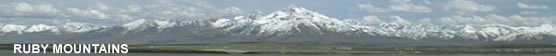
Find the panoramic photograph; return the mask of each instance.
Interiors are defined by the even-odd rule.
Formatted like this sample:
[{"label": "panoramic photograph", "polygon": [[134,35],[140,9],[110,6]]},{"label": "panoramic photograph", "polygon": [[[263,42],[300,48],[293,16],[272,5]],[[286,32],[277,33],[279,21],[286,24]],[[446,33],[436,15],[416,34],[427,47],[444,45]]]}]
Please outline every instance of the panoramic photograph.
[{"label": "panoramic photograph", "polygon": [[556,0],[0,0],[0,55],[13,56],[139,56],[556,56],[556,28],[552,27],[556,25]]}]

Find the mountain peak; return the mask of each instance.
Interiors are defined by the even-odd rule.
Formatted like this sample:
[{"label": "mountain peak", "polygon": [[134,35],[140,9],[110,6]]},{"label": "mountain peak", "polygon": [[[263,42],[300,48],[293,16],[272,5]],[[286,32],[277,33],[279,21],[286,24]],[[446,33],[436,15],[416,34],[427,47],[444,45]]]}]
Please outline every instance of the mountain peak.
[{"label": "mountain peak", "polygon": [[302,7],[297,7],[299,8],[290,8],[289,11],[294,12],[313,12],[311,11],[310,11]]},{"label": "mountain peak", "polygon": [[140,20],[136,20],[122,25],[121,26],[126,28],[128,30],[143,30],[147,28],[148,27],[156,27],[158,29],[164,29],[175,26],[178,23],[168,20],[154,20],[142,19],[138,19]]},{"label": "mountain peak", "polygon": [[62,26],[65,31],[68,32],[86,32],[99,29],[104,27],[100,27],[92,24],[84,23],[74,22],[70,22],[72,23],[67,23]]},{"label": "mountain peak", "polygon": [[1,29],[2,32],[13,32],[11,31],[19,32],[25,30],[25,28],[28,26],[19,25],[11,24],[8,24],[4,25]]},{"label": "mountain peak", "polygon": [[273,18],[283,20],[296,20],[305,19],[314,18],[312,19],[317,18],[328,18],[328,17],[317,12],[311,11],[301,7],[297,7],[299,8],[292,8],[285,10],[281,10],[271,13],[268,15],[263,17],[262,19],[269,19]]},{"label": "mountain peak", "polygon": [[54,32],[58,31],[55,26],[51,26],[43,24],[39,24],[37,25],[33,25],[24,30],[24,32],[35,32],[48,31],[49,30]]},{"label": "mountain peak", "polygon": [[213,25],[217,27],[225,29],[224,31],[228,32],[239,33],[250,35],[250,34],[269,35],[289,35],[295,32],[311,32],[315,34],[321,34],[325,32],[325,31],[332,32],[343,32],[354,31],[364,29],[362,28],[356,27],[360,25],[358,25],[345,22],[335,18],[331,18],[317,12],[311,11],[304,8],[298,7],[300,8],[292,8],[285,10],[279,10],[275,12],[269,14],[265,16],[252,18],[246,18],[242,16],[237,16],[239,17],[234,18],[234,20],[224,19],[220,19],[214,22]]}]

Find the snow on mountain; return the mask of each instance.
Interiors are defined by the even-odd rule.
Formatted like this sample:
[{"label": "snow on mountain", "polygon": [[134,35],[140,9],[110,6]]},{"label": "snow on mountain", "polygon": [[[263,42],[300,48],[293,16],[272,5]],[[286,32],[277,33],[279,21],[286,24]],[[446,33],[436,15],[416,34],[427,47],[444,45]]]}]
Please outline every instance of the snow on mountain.
[{"label": "snow on mountain", "polygon": [[361,32],[368,37],[386,37],[405,38],[418,40],[423,39],[443,39],[447,40],[451,39],[472,40],[495,41],[510,41],[518,39],[525,40],[531,40],[545,38],[554,38],[555,34],[551,34],[556,31],[553,31],[552,25],[546,24],[542,25],[538,27],[516,27],[496,24],[479,26],[475,25],[442,26],[429,24],[414,24],[404,19],[399,17],[393,16],[393,21],[390,23],[383,23],[378,26],[364,25],[349,23],[339,20],[335,18],[331,18],[316,12],[310,11],[303,8],[294,8],[287,10],[283,10],[271,13],[268,15],[260,17],[251,17],[239,16],[232,19],[219,19],[212,23],[214,27],[220,28],[224,28],[226,32],[232,32],[240,34],[251,34],[255,33],[257,35],[290,35],[296,32],[309,31],[304,33],[323,33],[323,31],[334,31],[332,32],[351,34],[357,32]]},{"label": "snow on mountain", "polygon": [[126,28],[126,30],[142,30],[146,28],[146,27],[153,26],[153,25],[148,22],[146,22],[148,21],[144,19],[140,19],[135,21],[134,21],[121,25],[121,26]]},{"label": "snow on mountain", "polygon": [[172,22],[168,20],[150,20],[144,19],[140,19],[138,20],[132,21],[132,22],[121,25],[121,26],[126,28],[126,30],[131,31],[140,31],[144,30],[149,27],[155,27],[160,30],[161,30],[172,27],[178,24],[176,22]]},{"label": "snow on mountain", "polygon": [[154,23],[158,26],[157,29],[161,29],[162,30],[168,28],[173,27],[178,24],[176,22],[172,22],[169,20],[155,20]]},{"label": "snow on mountain", "polygon": [[106,27],[102,27],[96,26],[92,24],[82,23],[73,22],[71,23],[67,23],[62,26],[63,30],[67,32],[86,32],[94,30],[98,30],[99,29],[104,28]]},{"label": "snow on mountain", "polygon": [[555,31],[553,30],[552,25],[544,24],[540,26],[536,27],[515,27],[497,24],[487,25],[476,26],[466,25],[461,25],[453,27],[431,25],[419,24],[403,25],[399,24],[383,24],[380,26],[370,26],[373,27],[378,27],[378,30],[374,32],[385,32],[377,35],[392,37],[406,38],[419,40],[420,39],[430,38],[447,39],[456,39],[473,40],[496,41],[501,41],[524,40],[539,40],[543,38],[555,38],[556,34],[554,34]]},{"label": "snow on mountain", "polygon": [[43,24],[39,24],[37,25],[33,25],[24,30],[24,32],[39,32],[46,31],[57,32],[58,30],[55,26],[51,26]]},{"label": "snow on mountain", "polygon": [[548,39],[552,38],[556,38],[556,34],[555,33],[556,31],[554,31],[552,25],[544,24],[537,27],[514,27],[511,29],[515,32],[504,35],[501,35],[501,36],[493,40],[498,41],[509,41],[522,39],[531,40],[539,40],[544,38],[548,38]]},{"label": "snow on mountain", "polygon": [[22,33],[23,30],[25,30],[26,26],[21,25],[7,24],[5,25],[1,28],[1,31],[6,33],[9,32],[13,32]]},{"label": "snow on mountain", "polygon": [[[363,41],[385,41],[390,38],[410,40],[422,41],[439,40],[456,40],[476,42],[496,42],[501,41],[506,42],[526,40],[556,40],[556,31],[552,26],[554,25],[545,24],[538,26],[510,26],[499,24],[477,25],[462,25],[444,26],[425,23],[413,23],[397,16],[390,17],[394,20],[390,22],[381,23],[377,25],[366,25],[340,20],[336,18],[332,18],[322,14],[302,8],[293,8],[285,10],[281,10],[262,16],[257,15],[245,16],[239,16],[229,19],[224,18],[220,19],[213,19],[193,21],[177,21],[167,20],[141,19],[120,25],[107,27],[105,26],[97,26],[92,24],[80,23],[67,23],[62,26],[52,26],[41,24],[28,26],[11,24],[0,25],[1,33],[5,33],[16,32],[20,34],[25,35],[23,32],[41,32],[45,31],[60,32],[65,33],[55,37],[72,37],[76,39],[80,38],[75,36],[87,36],[92,38],[84,38],[87,39],[99,39],[95,37],[104,37],[98,40],[104,40],[109,41],[127,39],[136,39],[132,41],[136,41],[143,40],[153,42],[168,41],[166,42],[177,41],[187,41],[187,39],[192,39],[190,41],[215,39],[228,40],[232,39],[237,40],[257,38],[253,40],[261,40],[261,38],[274,38],[278,41],[286,39],[302,39],[304,38],[317,41],[326,41],[324,39],[340,40],[345,37],[346,41],[357,40],[359,39],[354,39],[346,40],[349,38],[377,38]],[[82,35],[76,34],[77,33],[86,33]],[[242,38],[233,38],[235,37],[244,37]],[[386,38],[383,40],[379,39],[381,38]],[[140,39],[142,38],[149,38],[147,39]]]},{"label": "snow on mountain", "polygon": [[[317,33],[322,33],[321,31],[327,30],[331,31],[342,32],[362,30],[358,28],[365,28],[363,27],[364,26],[347,23],[343,21],[334,18],[330,18],[324,15],[320,14],[319,13],[307,10],[304,8],[294,8],[287,10],[283,10],[271,13],[268,15],[260,17],[248,17],[240,16],[236,17],[233,19],[219,19],[213,23],[212,24],[216,27],[220,28],[224,28],[226,32],[236,32],[232,30],[244,30],[237,33],[249,34],[247,33],[253,33],[265,35],[276,34],[283,35],[289,33],[296,32],[300,32],[304,30],[313,31]],[[301,27],[308,27],[303,29]]]}]

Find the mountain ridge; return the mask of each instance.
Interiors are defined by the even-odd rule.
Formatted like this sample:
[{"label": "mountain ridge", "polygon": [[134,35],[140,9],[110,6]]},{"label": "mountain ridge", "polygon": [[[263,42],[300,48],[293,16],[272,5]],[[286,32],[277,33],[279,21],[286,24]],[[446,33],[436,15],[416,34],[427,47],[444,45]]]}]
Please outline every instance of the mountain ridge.
[{"label": "mountain ridge", "polygon": [[[417,42],[424,41],[428,43],[450,41],[455,41],[455,43],[481,43],[485,42],[489,43],[502,42],[521,42],[526,41],[543,43],[548,44],[555,44],[556,36],[556,32],[551,24],[544,24],[537,27],[517,27],[498,24],[482,25],[477,26],[473,25],[442,26],[430,24],[414,24],[398,17],[394,17],[394,21],[390,23],[382,23],[378,25],[371,25],[357,24],[326,16],[317,12],[311,11],[304,8],[292,8],[287,10],[281,10],[262,16],[239,16],[232,18],[213,19],[192,21],[175,21],[165,20],[141,19],[117,26],[99,26],[91,24],[81,23],[68,23],[61,26],[53,26],[42,24],[28,26],[11,24],[0,24],[0,37],[9,38],[0,41],[17,43],[17,41],[28,39],[38,38],[37,41],[28,41],[31,42],[81,42],[85,43],[90,42],[101,42],[132,43],[169,43],[202,42],[241,42],[258,41],[263,42],[267,41],[316,42],[363,42],[367,43],[376,42],[375,44],[388,42],[397,43],[404,43],[413,41]],[[52,39],[47,38],[52,37]]]}]

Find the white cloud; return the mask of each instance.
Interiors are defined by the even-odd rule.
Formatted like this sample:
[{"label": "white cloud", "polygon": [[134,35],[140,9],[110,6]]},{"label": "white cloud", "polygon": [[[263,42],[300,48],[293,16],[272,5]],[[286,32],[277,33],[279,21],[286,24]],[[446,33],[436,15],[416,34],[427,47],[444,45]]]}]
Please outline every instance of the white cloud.
[{"label": "white cloud", "polygon": [[59,11],[59,10],[51,5],[47,4],[48,5],[36,5],[35,9],[39,12],[50,13],[54,13]]},{"label": "white cloud", "polygon": [[444,7],[444,9],[450,10],[454,10],[457,12],[455,13],[462,14],[467,14],[479,12],[487,12],[494,11],[495,9],[495,7],[491,5],[481,4],[475,2],[470,0],[451,0],[453,1],[449,1]]},{"label": "white cloud", "polygon": [[389,12],[390,10],[378,7],[375,6],[370,4],[359,4],[358,7],[363,10],[369,13],[378,13],[385,12]]},{"label": "white cloud", "polygon": [[34,10],[34,9],[30,4],[26,3],[16,3],[13,9],[18,12],[30,12]]},{"label": "white cloud", "polygon": [[87,10],[85,9],[71,8],[66,9],[70,12],[71,12],[70,17],[87,17],[86,19],[90,18],[97,19],[103,19],[107,18],[107,15],[97,10],[91,9]]},{"label": "white cloud", "polygon": [[383,8],[375,6],[371,4],[359,4],[358,7],[363,10],[369,13],[376,13],[393,12],[406,12],[423,13],[428,13],[432,11],[433,10],[425,6],[419,5],[418,5],[411,3],[411,0],[392,0],[389,2],[393,3],[387,8]]},{"label": "white cloud", "polygon": [[144,6],[134,5],[128,5],[127,7],[123,8],[116,9],[120,12],[125,13],[133,13],[142,11],[144,8]]},{"label": "white cloud", "polygon": [[102,3],[97,3],[96,5],[95,3],[94,9],[105,10],[109,10],[110,8],[110,7]]},{"label": "white cloud", "polygon": [[432,4],[432,2],[428,0],[424,0],[423,3],[428,5]]},{"label": "white cloud", "polygon": [[471,24],[474,25],[483,24],[487,23],[484,21],[486,21],[483,17],[477,16],[447,16],[449,17],[444,17],[440,18],[441,21],[439,22],[443,24],[454,25],[467,25]]},{"label": "white cloud", "polygon": [[85,13],[95,16],[100,19],[104,19],[107,18],[107,15],[104,13],[97,10],[89,10]]},{"label": "white cloud", "polygon": [[531,4],[527,4],[520,2],[517,3],[518,8],[529,9],[548,9],[548,7],[544,5],[539,5]]},{"label": "white cloud", "polygon": [[410,2],[412,0],[391,0],[393,4],[393,6],[392,4],[389,8],[393,10],[407,12],[413,12],[426,13],[431,12],[431,9],[427,7],[419,5],[416,5]]},{"label": "white cloud", "polygon": [[421,24],[432,24],[432,20],[429,18],[426,18],[416,21]]},{"label": "white cloud", "polygon": [[222,12],[219,13],[226,13],[232,15],[238,15],[242,13],[242,10],[240,8],[234,7],[228,7],[230,8],[226,8],[220,11]]},{"label": "white cloud", "polygon": [[53,7],[52,5],[48,4],[41,4],[33,5],[26,3],[22,2],[24,3],[17,3],[13,6],[14,8],[12,9],[16,12],[34,12],[45,13],[49,13],[58,12],[58,9]]},{"label": "white cloud", "polygon": [[520,14],[525,15],[531,15],[538,14],[540,12],[536,11],[521,11]]},{"label": "white cloud", "polygon": [[399,16],[392,16],[384,17],[372,15],[367,15],[369,16],[366,16],[359,20],[359,22],[361,22],[365,24],[376,24],[391,23],[402,24],[406,25],[411,24],[413,23]]},{"label": "white cloud", "polygon": [[391,22],[399,24],[413,24],[411,22],[406,20],[399,16],[390,16],[391,20],[392,18],[393,20],[392,19]]},{"label": "white cloud", "polygon": [[491,15],[481,16],[455,16],[441,17],[437,23],[437,24],[446,25],[475,25],[494,24],[500,24],[512,26],[535,26],[543,24],[554,24],[551,22],[556,22],[556,20],[550,18],[554,18],[552,17],[533,17],[517,15],[508,16],[504,16],[493,14],[489,14]]},{"label": "white cloud", "polygon": [[[179,20],[196,20],[201,19],[216,18],[230,16],[234,16],[239,15],[243,13],[241,9],[236,7],[230,7],[220,8],[214,7],[209,3],[202,0],[187,1],[167,0],[154,0],[152,1],[148,1],[144,4],[116,4],[112,3],[92,2],[84,2],[84,4],[78,4],[79,8],[72,5],[55,4],[56,2],[41,2],[35,3],[19,2],[15,2],[7,4],[0,4],[0,16],[7,16],[11,18],[13,16],[17,16],[13,18],[20,18],[24,20],[27,19],[24,17],[43,18],[47,18],[49,22],[53,20],[64,19],[70,19],[68,21],[76,21],[99,22],[119,22],[124,23],[128,21],[133,21],[137,19],[156,19]],[[110,23],[113,24],[118,24],[116,23]],[[50,5],[54,4],[56,5]]]},{"label": "white cloud", "polygon": [[378,16],[370,15],[369,16],[365,16],[363,19],[364,22],[368,24],[379,24],[385,22],[381,20]]},{"label": "white cloud", "polygon": [[43,17],[47,16],[46,17],[54,15],[56,15],[59,10],[50,4],[31,4],[23,2],[19,2],[21,3],[14,3],[10,5],[9,5],[6,7],[11,9],[3,9],[3,11],[7,11],[9,12],[1,13],[0,14],[1,14],[9,16],[39,16]]},{"label": "white cloud", "polygon": [[471,16],[465,15],[461,15],[447,16],[433,19],[429,18],[419,19],[414,21],[410,21],[406,20],[399,16],[390,16],[387,18],[381,18],[381,16],[377,16],[371,15],[363,17],[359,22],[365,23],[368,24],[380,24],[387,23],[408,24],[415,24],[411,22],[417,22],[417,24],[429,24],[447,26],[458,26],[463,25],[478,26],[492,24],[498,24],[512,26],[536,26],[544,24],[550,24],[554,25],[556,21],[556,15],[552,16],[527,16],[517,15],[505,16],[494,14],[490,14],[482,16],[472,15]]},{"label": "white cloud", "polygon": [[210,4],[204,1],[196,1],[198,0],[192,1],[179,1],[167,0],[163,0],[159,2],[161,4],[149,5],[145,5],[139,10],[148,10],[146,11],[141,11],[140,17],[141,16],[145,16],[144,18],[164,19],[182,19],[193,20],[202,19],[215,18],[229,16],[236,16],[243,13],[240,8],[233,7],[221,8],[216,8],[214,7]]}]

